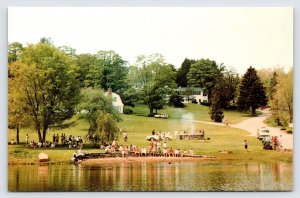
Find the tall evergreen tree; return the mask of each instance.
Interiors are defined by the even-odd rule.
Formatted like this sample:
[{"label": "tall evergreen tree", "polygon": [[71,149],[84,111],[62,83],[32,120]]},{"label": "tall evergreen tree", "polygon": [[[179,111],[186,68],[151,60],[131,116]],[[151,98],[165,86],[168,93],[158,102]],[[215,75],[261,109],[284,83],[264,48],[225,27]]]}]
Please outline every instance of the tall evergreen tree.
[{"label": "tall evergreen tree", "polygon": [[269,84],[268,91],[269,99],[272,100],[273,100],[275,92],[276,92],[276,85],[278,84],[277,80],[278,76],[276,72],[275,70]]},{"label": "tall evergreen tree", "polygon": [[170,96],[169,101],[169,105],[174,107],[176,108],[180,108],[184,107],[183,100],[183,98],[178,91],[174,91]]},{"label": "tall evergreen tree", "polygon": [[221,83],[215,86],[213,91],[212,92],[211,102],[212,101],[210,108],[209,106],[209,111],[210,117],[213,121],[218,122],[222,122],[222,120],[224,117],[222,107],[222,98],[223,93],[222,88],[223,87]]},{"label": "tall evergreen tree", "polygon": [[257,72],[251,65],[250,67],[244,75],[240,85],[240,91],[238,101],[238,108],[241,112],[243,110],[247,110],[251,109],[252,115],[252,116],[256,115],[256,109],[261,105],[266,105],[267,103],[267,99],[265,89],[262,84],[261,80],[257,74]]},{"label": "tall evergreen tree", "polygon": [[185,58],[185,59],[181,65],[181,66],[178,70],[177,74],[176,75],[176,82],[177,86],[186,87],[188,86],[188,82],[187,75],[189,72],[190,68],[192,64],[196,63],[196,61],[192,59]]}]

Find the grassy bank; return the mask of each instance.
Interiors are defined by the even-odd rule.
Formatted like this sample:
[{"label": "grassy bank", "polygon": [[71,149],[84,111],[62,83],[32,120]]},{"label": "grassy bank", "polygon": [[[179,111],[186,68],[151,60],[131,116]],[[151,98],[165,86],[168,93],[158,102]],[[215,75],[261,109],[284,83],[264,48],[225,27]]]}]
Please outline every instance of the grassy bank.
[{"label": "grassy bank", "polygon": [[[250,137],[247,132],[234,128],[222,126],[217,126],[188,121],[190,119],[184,119],[186,114],[193,115],[193,119],[198,120],[209,121],[208,111],[207,107],[191,104],[183,109],[167,108],[161,111],[169,115],[169,119],[160,119],[147,117],[147,109],[143,106],[137,106],[134,110],[134,115],[122,115],[123,121],[119,123],[120,128],[128,134],[128,141],[126,144],[120,136],[118,143],[125,145],[135,144],[141,147],[146,147],[150,144],[145,138],[150,135],[153,129],[159,132],[169,132],[174,138],[174,131],[183,130],[190,131],[193,129],[203,129],[206,133],[206,137],[211,139],[206,141],[194,140],[173,140],[167,142],[169,148],[192,149],[199,155],[215,156],[221,160],[236,160],[283,161],[292,161],[292,152],[280,152],[263,150],[261,142],[254,137]],[[21,130],[20,139],[23,144],[17,145],[8,145],[8,159],[9,163],[33,163],[37,162],[37,157],[38,153],[43,152],[48,154],[51,162],[55,163],[68,162],[74,152],[76,152],[76,149],[68,149],[67,147],[49,148],[26,148],[24,143],[26,133],[28,133],[31,139],[37,140],[37,134],[31,129]],[[52,141],[52,135],[64,133],[68,136],[71,134],[76,136],[79,135],[83,136],[87,133],[88,125],[84,120],[74,116],[71,120],[67,121],[60,129],[51,130],[47,135],[47,140]],[[247,119],[249,115],[236,112],[225,112],[225,116],[233,123]],[[90,143],[84,143],[84,152],[104,152]],[[15,137],[15,131],[9,129],[8,137],[8,141]],[[244,140],[247,140],[249,147],[248,153],[244,149]],[[223,150],[231,151],[228,153],[219,153]]]}]

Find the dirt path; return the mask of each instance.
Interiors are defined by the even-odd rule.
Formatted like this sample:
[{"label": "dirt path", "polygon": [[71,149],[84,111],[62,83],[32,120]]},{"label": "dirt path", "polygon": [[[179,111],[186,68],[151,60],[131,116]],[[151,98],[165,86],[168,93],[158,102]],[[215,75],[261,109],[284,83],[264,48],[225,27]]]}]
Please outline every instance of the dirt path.
[{"label": "dirt path", "polygon": [[[282,132],[281,132],[279,128],[271,127],[266,125],[263,121],[269,116],[270,116],[269,110],[264,110],[262,115],[261,115],[257,117],[250,118],[239,123],[230,125],[230,127],[232,127],[248,131],[250,136],[257,136],[257,129],[264,127],[268,128],[270,132],[270,136],[276,136],[280,137],[281,134],[281,136],[280,141],[283,148],[284,149],[293,149],[293,135]],[[222,123],[218,123],[202,121],[192,121],[207,124],[220,126],[224,126],[224,124]]]},{"label": "dirt path", "polygon": [[283,132],[278,128],[267,126],[263,121],[269,116],[270,116],[269,110],[264,110],[262,115],[260,115],[260,116],[248,119],[237,124],[231,125],[231,127],[242,129],[249,132],[250,134],[250,136],[256,136],[256,132],[258,128],[265,127],[269,129],[270,133],[271,136],[275,136],[280,137],[280,139],[279,139],[284,150],[285,149],[293,149],[293,136],[292,134],[288,134],[284,132]]}]

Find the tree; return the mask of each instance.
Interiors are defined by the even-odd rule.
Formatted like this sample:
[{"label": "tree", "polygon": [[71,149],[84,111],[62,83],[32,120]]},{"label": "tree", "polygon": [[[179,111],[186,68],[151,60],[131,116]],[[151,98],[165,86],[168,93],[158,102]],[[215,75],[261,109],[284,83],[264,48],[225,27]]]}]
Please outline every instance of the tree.
[{"label": "tree", "polygon": [[23,80],[22,82],[14,80],[15,78],[19,78],[20,75],[22,75],[22,69],[24,66],[22,63],[18,62],[14,62],[10,64],[9,63],[8,72],[9,76],[8,81],[8,127],[16,130],[16,141],[18,145],[20,141],[19,136],[21,128],[29,126],[31,124],[27,114],[26,115],[27,109],[26,104],[22,99],[22,94],[18,92],[19,88],[24,82]]},{"label": "tree", "polygon": [[211,93],[216,83],[216,77],[219,73],[219,72],[223,70],[223,66],[218,67],[218,66],[215,61],[214,61],[207,59],[202,59],[200,60],[199,60],[195,63],[191,65],[189,72],[187,76],[188,80],[188,84],[191,86],[204,88],[207,91],[209,99],[211,97]]},{"label": "tree", "polygon": [[51,45],[53,45],[53,41],[52,41],[51,37],[43,37],[41,38],[39,43]]},{"label": "tree", "polygon": [[278,120],[278,124],[282,124],[287,125],[287,123],[292,123],[293,121],[293,69],[292,69],[286,74],[280,75],[278,78],[278,82],[275,88],[276,91],[273,98],[272,109],[273,114]]},{"label": "tree", "polygon": [[98,139],[104,141],[110,141],[114,140],[117,136],[117,126],[116,122],[121,121],[121,118],[118,112],[112,107],[112,103],[111,98],[107,97],[101,89],[95,88],[87,88],[81,90],[81,101],[78,107],[79,111],[83,113],[90,126],[89,129],[89,134],[95,135],[99,137]]},{"label": "tree", "polygon": [[100,51],[96,53],[97,60],[102,69],[102,77],[100,83],[101,84],[101,88],[105,89],[112,88],[113,91],[119,94],[123,92],[124,92],[125,81],[128,70],[126,66],[126,61],[124,61],[120,55],[113,51]]},{"label": "tree", "polygon": [[141,56],[137,57],[137,60],[134,65],[129,68],[129,73],[127,77],[130,86],[135,89],[138,96],[140,102],[147,105],[149,109],[149,114],[151,117],[154,113],[154,109],[156,111],[163,108],[168,102],[168,96],[174,87],[176,87],[175,80],[175,74],[174,70],[172,66],[165,63],[162,55],[158,54],[153,54],[149,56]]},{"label": "tree", "polygon": [[76,55],[76,49],[72,48],[68,46],[61,46],[57,48],[59,49],[59,50],[63,52],[67,55],[71,57],[75,57]]},{"label": "tree", "polygon": [[185,58],[185,59],[181,65],[181,66],[178,70],[176,76],[176,80],[177,86],[186,87],[188,86],[188,80],[187,76],[189,72],[190,68],[192,64],[196,63],[196,61],[192,59],[189,59]]},{"label": "tree", "polygon": [[9,43],[8,46],[8,63],[11,63],[16,61],[19,60],[20,53],[21,53],[23,49],[24,49],[22,44],[18,42],[12,42],[14,43]]},{"label": "tree", "polygon": [[276,92],[276,87],[278,83],[277,77],[278,79],[278,75],[275,70],[273,73],[273,75],[271,79],[269,84],[268,91],[269,99],[272,100],[274,99],[274,95]]},{"label": "tree", "polygon": [[113,140],[118,139],[119,130],[116,120],[113,118],[111,114],[107,113],[104,112],[97,115],[96,124],[96,135],[99,135],[103,145],[104,142],[112,142]]},{"label": "tree", "polygon": [[222,108],[226,108],[231,105],[235,105],[238,93],[237,90],[239,83],[239,76],[238,74],[233,68],[229,67],[224,67],[224,71],[222,73],[223,77],[218,81],[222,81],[223,87],[221,91],[222,99],[222,105],[221,103]]},{"label": "tree", "polygon": [[183,98],[178,91],[174,91],[170,96],[169,101],[169,105],[177,108],[183,108],[184,106],[183,102]]},{"label": "tree", "polygon": [[81,87],[94,87],[101,88],[105,90],[112,87],[112,90],[122,96],[124,91],[126,90],[126,77],[128,72],[128,68],[126,66],[127,62],[122,59],[122,57],[113,51],[100,51],[95,54],[81,54],[77,56],[76,61],[79,67],[78,71],[80,75],[78,76],[80,81]]},{"label": "tree", "polygon": [[[271,102],[273,96],[272,95],[274,92],[273,87],[274,89],[274,85],[273,85],[275,78],[278,78],[279,75],[284,75],[285,73],[284,68],[282,67],[274,67],[272,68],[264,68],[257,70],[257,75],[260,77],[261,81],[262,82],[264,87],[266,87],[266,94],[268,98],[268,101]],[[275,74],[276,77],[274,77]]]},{"label": "tree", "polygon": [[222,90],[219,88],[215,88],[212,93],[212,102],[210,108],[209,106],[209,111],[210,117],[213,121],[218,122],[222,122],[222,121],[224,117],[222,108],[221,103],[222,103],[221,100]]},{"label": "tree", "polygon": [[255,112],[257,108],[261,105],[262,106],[267,104],[267,99],[266,95],[265,90],[259,77],[257,74],[256,70],[252,67],[250,66],[247,71],[244,75],[240,85],[239,91],[240,91],[238,99],[238,109],[241,110],[249,110],[251,107],[252,116],[255,116],[256,112]]},{"label": "tree", "polygon": [[25,48],[20,57],[20,61],[23,63],[22,68],[22,74],[13,79],[14,83],[19,84],[18,91],[22,95],[22,99],[26,104],[27,112],[33,123],[38,134],[40,143],[46,141],[46,130],[52,125],[61,123],[65,120],[71,118],[75,112],[75,107],[79,101],[79,87],[76,78],[76,68],[73,64],[71,59],[62,52],[57,49],[54,45],[46,43],[39,43],[35,45],[29,45]]},{"label": "tree", "polygon": [[193,97],[194,89],[191,87],[187,87],[183,94],[184,94],[185,97],[188,103],[189,103],[194,100],[194,95]]},{"label": "tree", "polygon": [[102,74],[103,69],[98,62],[96,55],[86,54],[81,54],[77,56],[76,57],[76,65],[78,65],[78,73],[77,77],[79,82],[80,82],[80,87],[84,88],[85,87],[96,87],[101,88],[101,84]]}]

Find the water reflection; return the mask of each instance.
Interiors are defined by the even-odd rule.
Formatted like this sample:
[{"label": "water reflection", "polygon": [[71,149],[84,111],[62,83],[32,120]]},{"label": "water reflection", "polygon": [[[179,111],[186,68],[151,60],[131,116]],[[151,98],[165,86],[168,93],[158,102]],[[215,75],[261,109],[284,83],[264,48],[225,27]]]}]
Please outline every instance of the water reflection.
[{"label": "water reflection", "polygon": [[9,191],[288,191],[292,190],[292,163],[263,163],[259,164],[253,163],[221,162],[164,162],[154,163],[144,162],[138,163],[124,162],[122,163],[96,164],[91,165],[85,164],[73,165],[25,166],[9,166]]}]

